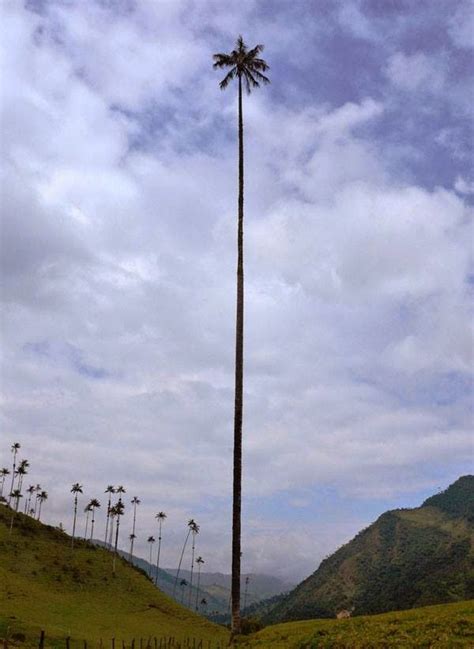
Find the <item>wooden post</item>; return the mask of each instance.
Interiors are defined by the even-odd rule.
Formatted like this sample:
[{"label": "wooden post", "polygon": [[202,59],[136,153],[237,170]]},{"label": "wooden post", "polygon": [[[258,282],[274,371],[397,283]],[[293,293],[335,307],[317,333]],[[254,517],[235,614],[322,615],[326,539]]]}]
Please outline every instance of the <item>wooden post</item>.
[{"label": "wooden post", "polygon": [[40,634],[39,645],[39,649],[44,649],[45,631],[43,630],[41,630]]},{"label": "wooden post", "polygon": [[87,640],[85,640],[83,641],[84,649],[87,649]]},{"label": "wooden post", "polygon": [[112,638],[112,649],[115,649],[115,638]]},{"label": "wooden post", "polygon": [[66,649],[70,649],[70,637],[68,637],[70,636],[66,637]]}]

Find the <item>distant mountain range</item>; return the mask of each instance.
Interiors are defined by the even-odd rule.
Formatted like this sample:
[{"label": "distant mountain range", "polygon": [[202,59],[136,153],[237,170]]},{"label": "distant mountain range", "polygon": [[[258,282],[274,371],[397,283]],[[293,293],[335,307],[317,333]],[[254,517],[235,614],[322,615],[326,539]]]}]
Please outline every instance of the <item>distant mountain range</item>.
[{"label": "distant mountain range", "polygon": [[354,615],[404,609],[432,604],[452,602],[474,598],[474,476],[468,475],[460,478],[445,491],[428,498],[420,507],[413,509],[400,509],[386,512],[375,522],[321,563],[317,570],[287,595],[251,607],[247,612],[259,614],[265,623],[272,623],[312,618],[331,617],[344,610]]},{"label": "distant mountain range", "polygon": [[[175,577],[178,569],[169,568],[163,569],[159,568],[158,586],[165,593],[184,605],[195,611],[197,597],[198,599],[199,612],[210,617],[223,616],[224,620],[229,611],[231,576],[217,572],[201,572],[199,596],[197,592],[197,574],[194,573],[192,590],[189,585],[191,574],[189,570],[181,569],[178,583],[175,589]],[[277,578],[267,575],[248,573],[241,576],[241,584],[242,606],[256,604],[261,601],[279,594],[288,592],[294,585]],[[140,557],[133,557],[133,564],[142,570],[154,580],[156,567]],[[119,550],[120,555],[127,559],[130,553]],[[179,586],[182,579],[186,580],[187,586]],[[98,545],[104,546],[103,541],[93,541]],[[203,598],[207,601],[205,605],[200,604]]]}]

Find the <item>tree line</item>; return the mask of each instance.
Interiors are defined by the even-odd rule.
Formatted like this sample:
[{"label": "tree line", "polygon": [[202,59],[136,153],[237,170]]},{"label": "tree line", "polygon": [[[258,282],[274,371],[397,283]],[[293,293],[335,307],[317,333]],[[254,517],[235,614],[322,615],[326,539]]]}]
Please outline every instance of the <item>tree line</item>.
[{"label": "tree line", "polygon": [[[96,515],[98,510],[105,509],[103,540],[99,542],[113,553],[112,572],[115,576],[119,548],[121,521],[128,505],[125,499],[126,490],[123,485],[107,485],[104,494],[107,500],[103,509],[99,498],[91,498],[83,508],[84,518],[84,534],[78,532],[80,501],[84,493],[83,485],[77,482],[71,485],[73,520],[72,518],[71,549],[74,550],[76,539],[82,539],[91,543],[96,543],[94,532],[96,528]],[[11,509],[10,534],[13,527],[15,516],[18,512],[21,498],[25,498],[24,514],[40,521],[43,503],[48,499],[48,494],[39,484],[30,486],[24,490],[24,478],[29,473],[30,463],[27,459],[19,459],[21,444],[16,442],[11,445],[12,462],[11,469],[7,467],[0,468],[0,503]],[[178,584],[181,592],[181,602],[199,612],[206,609],[207,603],[205,597],[199,600],[200,590],[201,567],[205,562],[201,556],[196,556],[196,545],[200,527],[193,518],[187,522],[184,541],[181,551],[173,588],[173,596],[176,600]],[[168,515],[162,510],[155,514],[158,536],[158,541],[155,559],[153,550],[156,539],[152,534],[147,537],[149,548],[149,563],[154,569],[152,580],[158,588],[163,527]],[[134,545],[137,538],[137,513],[141,501],[136,495],[129,502],[132,512],[131,530],[128,536],[129,544],[128,559],[133,565],[134,553]],[[190,581],[179,579],[184,558],[191,538]],[[196,576],[195,598],[193,598],[193,583]],[[60,523],[59,530],[66,532],[64,526]]]}]

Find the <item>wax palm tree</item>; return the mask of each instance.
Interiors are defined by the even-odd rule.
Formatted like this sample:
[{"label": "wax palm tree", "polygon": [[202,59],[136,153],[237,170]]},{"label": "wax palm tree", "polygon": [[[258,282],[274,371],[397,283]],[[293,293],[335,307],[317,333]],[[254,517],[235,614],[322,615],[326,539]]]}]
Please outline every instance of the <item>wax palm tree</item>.
[{"label": "wax palm tree", "polygon": [[91,508],[92,517],[91,520],[91,530],[90,539],[92,542],[93,538],[94,529],[95,521],[95,511],[96,509],[101,507],[100,503],[96,498],[92,498],[89,504]]},{"label": "wax palm tree", "polygon": [[149,550],[150,554],[149,555],[149,561],[151,571],[152,569],[152,554],[153,544],[155,543],[155,539],[152,535],[148,537],[147,541],[149,544]]},{"label": "wax palm tree", "polygon": [[39,502],[39,506],[37,520],[40,521],[41,511],[43,502],[47,500],[48,498],[48,494],[46,491],[42,490],[37,496],[37,498]]},{"label": "wax palm tree", "polygon": [[199,532],[199,526],[195,524],[191,530],[192,536],[192,551],[191,560],[190,583],[189,594],[188,607],[191,608],[192,588],[193,583],[193,579],[195,551],[196,537]]},{"label": "wax palm tree", "polygon": [[184,601],[184,597],[185,589],[188,583],[186,579],[182,579],[180,582],[181,592],[181,602],[183,605]]},{"label": "wax palm tree", "polygon": [[120,497],[114,508],[114,514],[117,519],[116,523],[115,538],[114,552],[113,565],[113,574],[115,577],[116,571],[116,561],[118,544],[120,523],[120,519],[124,512],[124,505]]},{"label": "wax palm tree", "polygon": [[107,547],[108,535],[109,521],[110,517],[111,501],[112,494],[115,494],[115,489],[113,485],[108,485],[105,491],[106,495],[108,492],[109,496],[108,495],[107,515],[106,522],[105,537],[104,542],[105,540],[105,544]]},{"label": "wax palm tree", "polygon": [[116,493],[121,494],[125,494],[126,492],[125,488],[121,485],[119,485],[116,489]]},{"label": "wax palm tree", "polygon": [[133,551],[134,541],[136,537],[135,533],[136,523],[136,510],[137,506],[142,502],[136,496],[130,501],[133,506],[133,517],[132,532],[130,536],[130,542],[131,540],[130,549],[130,562],[133,563]]},{"label": "wax palm tree", "polygon": [[10,505],[13,491],[14,483],[16,472],[16,460],[17,454],[19,450],[21,447],[20,443],[16,442],[11,447],[11,451],[13,455],[13,467],[11,475],[12,475],[11,486],[10,488],[8,504]]},{"label": "wax palm tree", "polygon": [[24,459],[20,463],[16,471],[16,473],[18,477],[18,484],[17,486],[20,491],[22,491],[22,487],[24,476],[27,475],[29,466],[30,465],[28,460]]},{"label": "wax palm tree", "polygon": [[75,547],[74,546],[74,542],[76,525],[77,514],[78,494],[83,494],[83,486],[78,483],[74,483],[72,486],[71,491],[74,495],[74,508],[73,527],[71,541],[71,548]]},{"label": "wax palm tree", "polygon": [[85,528],[84,539],[87,540],[88,531],[88,527],[90,514],[92,510],[92,509],[89,502],[85,507],[84,509],[84,513],[86,513],[86,523]]},{"label": "wax palm tree", "polygon": [[30,507],[32,496],[35,491],[35,487],[34,485],[30,485],[26,490],[26,492],[28,495],[25,501],[25,506],[24,511],[25,515],[30,513]]},{"label": "wax palm tree", "polygon": [[112,549],[114,528],[114,524],[116,517],[116,510],[114,506],[110,507],[110,516],[109,535],[108,546],[110,550]]},{"label": "wax palm tree", "polygon": [[243,84],[248,94],[262,82],[266,84],[270,81],[263,73],[269,69],[267,63],[258,57],[264,46],[259,44],[249,51],[240,35],[235,48],[230,54],[218,53],[214,55],[214,68],[231,68],[220,83],[220,87],[223,91],[234,78],[238,78],[238,148],[239,154],[238,175],[238,224],[237,247],[238,251],[237,270],[236,346],[235,351],[235,383],[234,428],[233,487],[232,561],[232,635],[240,634],[240,565],[241,541],[242,436],[243,398],[243,346],[244,324],[244,270],[243,247],[244,195],[244,154],[243,131]]},{"label": "wax palm tree", "polygon": [[203,597],[200,602],[200,606],[204,608],[205,610],[207,607],[207,602],[206,598]]},{"label": "wax palm tree", "polygon": [[154,516],[158,520],[159,528],[158,546],[157,559],[155,575],[155,585],[158,586],[158,580],[159,568],[160,556],[162,536],[162,526],[164,522],[167,517],[166,512],[161,511]]},{"label": "wax palm tree", "polygon": [[200,587],[201,566],[205,563],[201,556],[197,556],[199,557],[196,559],[196,563],[198,566],[198,578],[197,582],[196,603],[196,611],[198,611],[198,603]]},{"label": "wax palm tree", "polygon": [[13,509],[12,507],[12,513],[9,533],[11,534],[12,531],[14,518],[17,511],[18,511],[19,501],[22,496],[22,495],[19,489],[15,489],[10,495],[11,499],[13,499],[15,503],[15,508]]},{"label": "wax palm tree", "polygon": [[193,529],[196,527],[199,529],[194,519],[190,519],[187,524],[188,528],[180,558],[174,584],[173,592],[173,596],[175,595],[176,587],[178,582],[181,566],[185,551],[187,543],[188,543],[189,537]]},{"label": "wax palm tree", "polygon": [[0,470],[1,482],[0,493],[0,497],[3,497],[4,486],[5,482],[7,476],[10,475],[10,470],[5,467]]},{"label": "wax palm tree", "polygon": [[[32,513],[33,518],[36,518],[37,514],[38,499],[36,497],[35,499],[35,505],[33,511],[33,515]],[[33,488],[37,495],[38,495],[39,492],[41,492],[42,488],[40,484],[35,484],[37,485]]]}]

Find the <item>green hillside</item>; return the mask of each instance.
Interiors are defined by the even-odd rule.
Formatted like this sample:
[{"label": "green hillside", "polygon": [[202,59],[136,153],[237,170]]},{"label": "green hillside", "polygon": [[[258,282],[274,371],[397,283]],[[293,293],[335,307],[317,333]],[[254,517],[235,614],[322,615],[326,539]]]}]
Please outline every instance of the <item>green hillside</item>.
[{"label": "green hillside", "polygon": [[470,648],[474,647],[474,600],[460,603],[441,605],[371,616],[362,616],[354,618],[338,620],[315,620],[299,622],[291,622],[268,627],[259,633],[242,639],[239,645],[242,649],[381,649],[439,649]]},{"label": "green hillside", "polygon": [[17,514],[11,536],[9,530],[11,511],[2,505],[0,509],[0,638],[15,633],[25,634],[28,642],[36,647],[40,629],[46,630],[47,643],[61,640],[62,646],[66,637],[71,636],[71,646],[83,647],[82,640],[109,642],[114,636],[118,641],[159,636],[192,637],[213,641],[212,647],[227,640],[227,631],[182,607],[156,589],[147,577],[122,559],[118,559],[116,576],[112,576],[112,554],[85,541],[77,541],[73,551],[70,546],[70,538],[60,531],[37,522],[21,514]]},{"label": "green hillside", "polygon": [[474,493],[474,476],[464,476],[443,492],[429,499],[419,508],[396,510],[385,513],[373,524],[361,532],[351,541],[321,563],[318,569],[262,617],[268,623],[316,618],[334,617],[339,610],[346,609],[357,615],[405,609],[439,603],[466,600],[474,597],[474,519],[473,515]]}]

